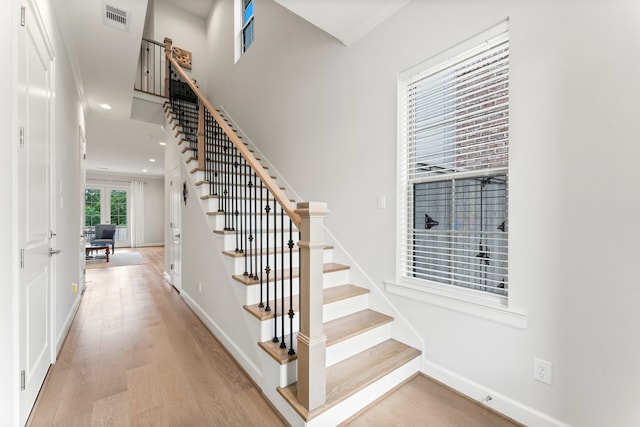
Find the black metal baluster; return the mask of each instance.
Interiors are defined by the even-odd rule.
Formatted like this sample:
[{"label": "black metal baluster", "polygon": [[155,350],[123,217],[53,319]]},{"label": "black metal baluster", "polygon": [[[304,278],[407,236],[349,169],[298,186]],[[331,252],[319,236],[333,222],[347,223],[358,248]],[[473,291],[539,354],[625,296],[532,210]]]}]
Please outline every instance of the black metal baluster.
[{"label": "black metal baluster", "polygon": [[250,175],[251,169],[247,168],[247,164],[245,161],[245,168],[246,172],[249,176],[248,189],[248,210],[247,207],[247,199],[245,199],[245,222],[248,229],[248,245],[247,249],[248,255],[245,252],[245,272],[247,269],[247,255],[248,257],[248,275],[251,279],[254,277],[253,262],[252,258],[255,252],[255,248],[253,244],[254,239],[253,234],[252,220],[253,218],[253,196],[252,191],[254,187],[252,176]]},{"label": "black metal baluster", "polygon": [[[274,237],[273,259],[274,269],[274,328],[274,334],[272,340],[274,343],[279,341],[278,334],[277,311],[277,278],[278,280],[277,273],[277,217],[276,200],[274,195],[273,202],[273,219],[274,225],[273,229]],[[281,275],[282,273],[282,267],[281,269]]]},{"label": "black metal baluster", "polygon": [[232,211],[230,204],[231,191],[230,187],[231,183],[230,168],[230,163],[231,157],[230,148],[228,143],[228,139],[224,133],[221,133],[222,142],[223,142],[224,151],[223,166],[224,194],[225,204],[224,202],[225,222],[225,230],[229,231],[233,230],[232,225],[231,219]]},{"label": "black metal baluster", "polygon": [[[280,250],[281,266],[281,297],[282,295],[281,310],[282,315],[281,318],[281,332],[282,336],[280,346],[280,348],[286,348],[285,337],[285,300],[284,296],[285,290],[285,277],[284,270],[285,272],[284,243],[284,209],[281,207],[280,213],[281,217],[281,230],[280,234],[281,238]],[[289,275],[291,275],[291,266],[289,266]],[[289,297],[291,300],[291,295]]]},{"label": "black metal baluster", "polygon": [[260,254],[260,268],[259,272],[260,276],[260,300],[259,307],[264,307],[263,292],[263,273],[262,275],[263,267],[263,212],[263,198],[264,184],[262,180],[260,182],[260,203],[259,207],[260,217],[260,223],[259,227],[256,227],[256,233],[259,233],[260,239],[260,246],[259,250]]},{"label": "black metal baluster", "polygon": [[258,227],[257,222],[258,202],[258,198],[257,194],[258,188],[257,181],[258,179],[255,171],[253,175],[254,179],[254,206],[253,221],[253,225],[252,229],[254,234],[254,269],[253,267],[254,275],[254,279],[258,279],[258,272],[260,271],[258,268],[258,260],[257,239]]},{"label": "black metal baluster", "polygon": [[243,254],[244,262],[244,276],[248,276],[247,253],[247,239],[248,235],[247,224],[247,191],[248,187],[247,176],[247,165],[246,161],[243,156],[239,153],[241,164],[240,171],[243,183],[242,189],[243,197],[242,205],[243,207],[243,212],[241,218],[242,225],[241,236],[241,245],[240,249]]},{"label": "black metal baluster", "polygon": [[289,250],[289,265],[290,263],[289,289],[290,301],[288,314],[290,323],[290,344],[288,352],[289,355],[294,355],[295,351],[293,347],[293,320],[294,318],[293,301],[293,250],[294,244],[292,238],[292,228],[293,228],[291,219],[289,219],[289,240],[288,244]]},{"label": "black metal baluster", "polygon": [[265,268],[266,278],[266,304],[265,311],[269,312],[271,309],[269,303],[269,280],[271,269],[269,265],[269,258],[268,254],[269,248],[269,213],[271,209],[269,203],[269,196],[267,191],[267,196],[265,199],[267,203],[264,209],[266,213],[265,215],[266,225],[265,230],[266,228],[265,238],[266,236],[266,253],[265,258],[267,264]]},{"label": "black metal baluster", "polygon": [[241,253],[239,241],[240,239],[239,233],[242,231],[239,230],[240,226],[239,221],[239,210],[238,206],[239,200],[239,191],[240,181],[238,155],[237,151],[233,145],[231,145],[233,152],[233,178],[234,210],[234,226],[235,232],[236,244],[235,253]]}]

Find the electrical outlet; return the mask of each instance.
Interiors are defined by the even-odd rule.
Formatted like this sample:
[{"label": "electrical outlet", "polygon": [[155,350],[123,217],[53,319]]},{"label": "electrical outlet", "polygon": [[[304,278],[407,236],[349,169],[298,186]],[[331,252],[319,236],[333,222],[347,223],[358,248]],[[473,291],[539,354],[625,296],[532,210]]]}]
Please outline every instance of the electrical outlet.
[{"label": "electrical outlet", "polygon": [[75,293],[77,292],[77,285],[76,283],[72,283],[72,292]]},{"label": "electrical outlet", "polygon": [[199,293],[202,293],[202,284],[200,281],[198,284],[198,289]]},{"label": "electrical outlet", "polygon": [[384,195],[378,195],[377,198],[377,208],[380,209],[385,209],[386,207],[386,196]]},{"label": "electrical outlet", "polygon": [[552,384],[552,363],[548,361],[536,358],[534,358],[534,363],[533,378],[536,380],[544,383],[550,385]]}]

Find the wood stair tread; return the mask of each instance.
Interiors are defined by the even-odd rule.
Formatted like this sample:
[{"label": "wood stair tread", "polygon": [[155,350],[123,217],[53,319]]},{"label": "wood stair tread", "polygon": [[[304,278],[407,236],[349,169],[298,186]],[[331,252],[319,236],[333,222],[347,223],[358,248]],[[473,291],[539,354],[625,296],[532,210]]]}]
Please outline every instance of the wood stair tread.
[{"label": "wood stair tread", "polygon": [[[328,273],[350,269],[349,266],[331,262],[332,263],[323,263],[323,273]],[[240,283],[248,286],[251,285],[255,285],[260,283],[259,279],[252,278],[248,276],[240,275],[233,275],[232,278]],[[287,268],[284,275],[285,280],[291,276],[296,279],[299,275],[299,269],[295,268],[291,270]],[[275,274],[269,274],[269,282],[273,282]],[[282,272],[279,268],[277,278],[280,281]],[[266,273],[262,273],[263,281],[266,281]]]},{"label": "wood stair tread", "polygon": [[323,330],[327,338],[327,347],[346,340],[352,337],[393,321],[393,317],[380,313],[370,309],[366,309],[361,311],[329,321],[323,324]]},{"label": "wood stair tread", "polygon": [[392,372],[396,369],[420,355],[421,351],[392,339],[390,339],[379,344],[327,368],[326,373],[326,402],[320,407],[309,412],[297,401],[297,382],[283,388],[278,386],[278,391],[283,397],[304,420],[310,420]]},{"label": "wood stair tread", "polygon": [[[342,300],[369,293],[369,289],[364,288],[351,284],[345,284],[323,289],[323,304],[326,305]],[[272,319],[275,316],[273,310],[268,312],[258,304],[246,305],[242,307],[256,318],[261,321]],[[282,299],[270,300],[269,305],[271,307],[277,306],[279,314],[281,311],[282,303]],[[299,312],[299,302],[298,295],[293,295],[293,308],[294,312]],[[290,297],[285,297],[284,302],[285,307],[288,311]]]}]

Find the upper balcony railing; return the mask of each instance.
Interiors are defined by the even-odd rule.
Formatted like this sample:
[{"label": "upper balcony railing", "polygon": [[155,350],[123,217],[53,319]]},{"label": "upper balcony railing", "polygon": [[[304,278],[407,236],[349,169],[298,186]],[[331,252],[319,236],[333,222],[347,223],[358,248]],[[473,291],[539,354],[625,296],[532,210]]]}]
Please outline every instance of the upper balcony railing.
[{"label": "upper balcony railing", "polygon": [[134,88],[135,90],[159,96],[165,96],[165,87],[164,89],[166,68],[165,61],[165,44],[143,38],[140,51],[139,61]]}]

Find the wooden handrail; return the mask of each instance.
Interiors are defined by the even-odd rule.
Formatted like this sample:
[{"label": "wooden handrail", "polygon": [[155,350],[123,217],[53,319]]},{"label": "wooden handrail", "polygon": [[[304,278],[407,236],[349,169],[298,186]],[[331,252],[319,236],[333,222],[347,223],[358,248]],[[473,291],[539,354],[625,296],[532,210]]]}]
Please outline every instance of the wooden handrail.
[{"label": "wooden handrail", "polygon": [[207,109],[211,115],[218,123],[232,142],[236,148],[242,155],[253,170],[260,178],[296,226],[300,228],[302,224],[301,218],[295,211],[296,207],[289,199],[284,192],[254,156],[217,111],[194,83],[191,79],[172,56],[170,47],[166,51],[166,58],[174,67],[177,72],[189,86]]}]

